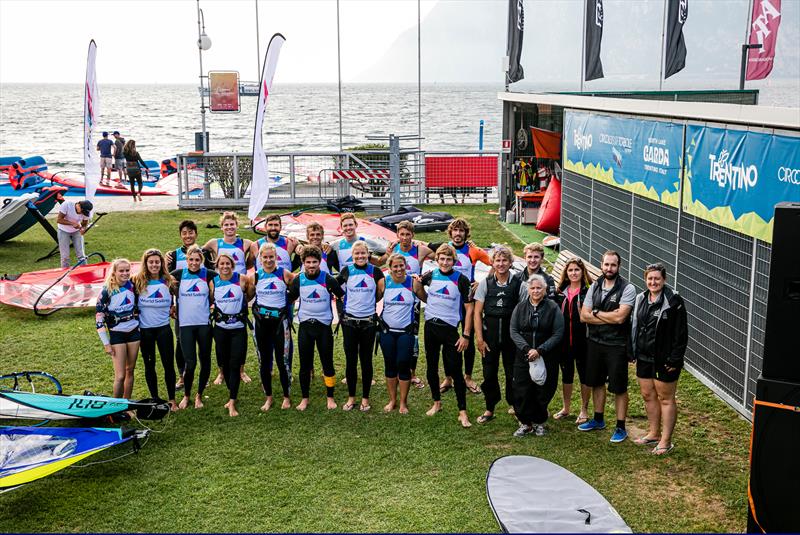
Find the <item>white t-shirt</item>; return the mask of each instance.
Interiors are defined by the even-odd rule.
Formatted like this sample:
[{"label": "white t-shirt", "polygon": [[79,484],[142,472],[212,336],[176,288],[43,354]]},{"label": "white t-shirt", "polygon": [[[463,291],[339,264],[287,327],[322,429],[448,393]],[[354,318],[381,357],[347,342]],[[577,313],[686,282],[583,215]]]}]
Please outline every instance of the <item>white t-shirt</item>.
[{"label": "white t-shirt", "polygon": [[[59,208],[59,214],[63,214],[67,220],[73,223],[80,223],[85,220],[88,221],[89,217],[83,214],[78,214],[75,207],[75,202],[71,201],[64,201]],[[71,233],[77,232],[79,230],[74,227],[58,223],[58,229],[64,232]]]}]

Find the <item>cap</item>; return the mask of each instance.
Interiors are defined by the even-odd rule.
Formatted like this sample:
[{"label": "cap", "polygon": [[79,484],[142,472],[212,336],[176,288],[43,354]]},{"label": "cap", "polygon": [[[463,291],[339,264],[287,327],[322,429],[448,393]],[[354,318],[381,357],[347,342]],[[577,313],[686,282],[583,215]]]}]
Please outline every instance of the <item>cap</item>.
[{"label": "cap", "polygon": [[102,133],[102,137],[108,137],[108,133],[107,131],[103,131]]},{"label": "cap", "polygon": [[114,130],[113,135],[120,135],[120,132],[119,131],[115,131]]}]

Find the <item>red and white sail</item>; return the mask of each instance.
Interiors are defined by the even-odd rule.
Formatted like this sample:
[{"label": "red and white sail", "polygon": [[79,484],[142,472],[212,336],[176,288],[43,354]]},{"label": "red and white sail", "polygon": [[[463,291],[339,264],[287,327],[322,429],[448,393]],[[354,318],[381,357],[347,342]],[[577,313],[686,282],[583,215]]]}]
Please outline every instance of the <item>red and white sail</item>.
[{"label": "red and white sail", "polygon": [[95,41],[91,40],[89,45],[87,62],[84,105],[84,160],[85,194],[87,200],[94,201],[95,194],[100,180],[99,159],[94,138],[96,122],[99,117],[99,109],[100,103],[95,64],[97,48]]}]

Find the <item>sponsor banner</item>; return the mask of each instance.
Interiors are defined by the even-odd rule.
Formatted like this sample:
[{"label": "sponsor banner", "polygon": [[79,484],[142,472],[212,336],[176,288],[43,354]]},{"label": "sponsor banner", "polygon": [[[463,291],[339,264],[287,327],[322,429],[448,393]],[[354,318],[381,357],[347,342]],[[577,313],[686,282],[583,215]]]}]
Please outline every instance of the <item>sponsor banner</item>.
[{"label": "sponsor banner", "polygon": [[90,201],[94,201],[96,191],[100,181],[99,156],[97,152],[94,136],[100,112],[100,98],[96,73],[96,59],[97,47],[95,41],[91,40],[89,45],[87,58],[86,77],[84,93],[84,174],[85,198]]},{"label": "sponsor banner", "polygon": [[688,0],[667,0],[667,21],[665,37],[664,80],[680,71],[685,67],[685,63],[687,52],[683,32],[683,28],[688,16]]},{"label": "sponsor banner", "polygon": [[584,80],[587,81],[603,78],[604,76],[601,58],[601,46],[603,31],[603,17],[604,13],[602,0],[585,0],[585,25],[584,30],[585,34],[584,67]]},{"label": "sponsor banner", "polygon": [[746,80],[765,79],[771,72],[774,61],[776,45],[781,17],[781,0],[754,0],[750,27],[749,44],[762,44],[761,49],[748,49]]},{"label": "sponsor banner", "polygon": [[209,77],[210,112],[230,112],[235,113],[240,111],[239,80],[239,73],[227,71],[210,71]]},{"label": "sponsor banner", "polygon": [[509,64],[506,79],[507,83],[513,83],[524,79],[524,70],[521,64],[521,58],[524,28],[524,17],[523,0],[509,0],[506,55],[509,59]]},{"label": "sponsor banner", "polygon": [[683,201],[683,207],[686,212],[730,229],[768,242],[772,242],[772,230],[775,204],[783,201],[800,202],[800,138],[708,127],[688,125],[686,136],[686,177]]},{"label": "sponsor banner", "polygon": [[566,110],[563,132],[563,169],[574,172],[677,208],[679,204],[680,179],[683,126],[674,123],[605,116]]}]

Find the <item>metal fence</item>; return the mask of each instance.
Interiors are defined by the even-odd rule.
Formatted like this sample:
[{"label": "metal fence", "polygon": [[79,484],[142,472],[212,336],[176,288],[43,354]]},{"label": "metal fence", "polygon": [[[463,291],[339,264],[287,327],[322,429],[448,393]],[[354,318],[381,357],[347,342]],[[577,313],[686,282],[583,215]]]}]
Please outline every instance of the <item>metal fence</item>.
[{"label": "metal fence", "polygon": [[[400,149],[396,151],[398,181],[393,183],[393,160],[390,150],[381,150],[278,153],[266,153],[271,184],[270,195],[266,207],[288,207],[320,204],[329,199],[352,195],[360,199],[367,208],[385,211],[395,209],[395,205],[407,205],[427,203],[480,203],[497,202],[500,159],[498,152],[444,151],[424,151],[416,149]],[[244,208],[248,206],[252,172],[252,155],[238,153],[211,153],[200,155],[190,153],[177,156],[179,195],[179,208]]]},{"label": "metal fence", "polygon": [[686,356],[687,368],[744,416],[749,417],[757,378],[761,370],[771,245],[692,216],[667,205],[647,199],[624,190],[569,172],[563,172],[561,246],[598,266],[602,253],[609,248],[623,255],[621,274],[643,291],[642,273],[648,263],[662,261],[668,269],[668,281],[686,299],[689,319],[690,341]]}]

